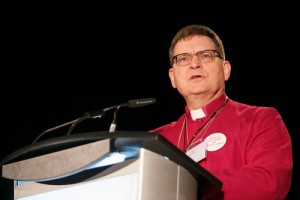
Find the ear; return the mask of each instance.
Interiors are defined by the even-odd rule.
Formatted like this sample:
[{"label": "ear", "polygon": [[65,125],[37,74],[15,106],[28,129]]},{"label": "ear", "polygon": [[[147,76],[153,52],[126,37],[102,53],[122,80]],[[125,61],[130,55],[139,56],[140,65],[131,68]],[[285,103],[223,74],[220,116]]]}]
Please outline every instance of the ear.
[{"label": "ear", "polygon": [[224,77],[225,81],[229,80],[229,79],[231,72],[231,65],[229,61],[224,61],[223,68],[224,73]]},{"label": "ear", "polygon": [[168,72],[171,83],[173,88],[176,88],[176,86],[174,78],[174,69],[171,67]]}]

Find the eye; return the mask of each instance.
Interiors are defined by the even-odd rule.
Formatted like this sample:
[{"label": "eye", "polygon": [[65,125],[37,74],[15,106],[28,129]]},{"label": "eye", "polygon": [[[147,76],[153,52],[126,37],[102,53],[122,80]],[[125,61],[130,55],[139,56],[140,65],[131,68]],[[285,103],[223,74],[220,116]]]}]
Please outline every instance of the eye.
[{"label": "eye", "polygon": [[177,62],[180,63],[184,63],[189,61],[190,59],[190,55],[188,54],[181,54],[183,55],[178,55],[176,59]]},{"label": "eye", "polygon": [[178,60],[179,62],[188,60],[188,56],[184,55],[182,55],[178,57]]},{"label": "eye", "polygon": [[202,57],[204,59],[208,60],[212,58],[212,56],[211,52],[203,52]]}]

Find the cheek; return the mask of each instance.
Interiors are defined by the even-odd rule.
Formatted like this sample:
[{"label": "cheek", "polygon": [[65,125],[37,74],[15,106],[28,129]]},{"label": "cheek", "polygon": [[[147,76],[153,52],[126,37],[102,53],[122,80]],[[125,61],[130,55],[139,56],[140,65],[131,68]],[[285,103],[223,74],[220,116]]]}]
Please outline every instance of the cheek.
[{"label": "cheek", "polygon": [[213,70],[208,73],[213,77],[215,77],[215,79],[217,79],[223,82],[224,80],[225,82],[228,78],[229,77],[226,69],[224,68],[219,68],[214,71]]}]

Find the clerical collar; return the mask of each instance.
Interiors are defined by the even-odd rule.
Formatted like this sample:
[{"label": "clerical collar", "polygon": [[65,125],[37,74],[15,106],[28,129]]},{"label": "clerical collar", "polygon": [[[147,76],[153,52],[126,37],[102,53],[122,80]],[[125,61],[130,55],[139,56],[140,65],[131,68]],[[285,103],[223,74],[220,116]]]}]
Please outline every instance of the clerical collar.
[{"label": "clerical collar", "polygon": [[212,114],[220,105],[224,103],[224,102],[227,98],[226,94],[224,92],[222,95],[213,101],[203,107],[199,109],[193,110],[189,110],[187,106],[186,109],[186,111],[190,117],[194,120],[203,118],[208,116]]},{"label": "clerical collar", "polygon": [[190,113],[193,120],[199,119],[200,118],[204,118],[206,115],[203,110],[202,108],[195,110],[191,110]]}]

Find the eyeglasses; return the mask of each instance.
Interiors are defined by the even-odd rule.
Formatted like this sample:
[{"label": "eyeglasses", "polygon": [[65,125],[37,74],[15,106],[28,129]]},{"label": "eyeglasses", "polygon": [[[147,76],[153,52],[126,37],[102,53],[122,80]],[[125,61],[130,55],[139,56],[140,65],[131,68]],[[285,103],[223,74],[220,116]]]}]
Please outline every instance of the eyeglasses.
[{"label": "eyeglasses", "polygon": [[195,54],[198,59],[198,61],[202,63],[214,61],[216,56],[222,59],[223,59],[219,52],[216,50],[203,50],[198,52],[194,54],[189,53],[185,53],[179,54],[173,57],[172,62],[179,66],[185,66],[191,63],[193,57]]}]

